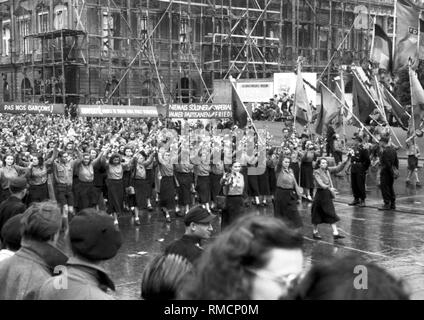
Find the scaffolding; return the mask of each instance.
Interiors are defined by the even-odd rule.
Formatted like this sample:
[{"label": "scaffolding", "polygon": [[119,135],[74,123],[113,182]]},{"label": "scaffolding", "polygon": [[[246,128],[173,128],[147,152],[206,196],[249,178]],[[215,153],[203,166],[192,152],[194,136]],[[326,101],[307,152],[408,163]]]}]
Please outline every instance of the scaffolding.
[{"label": "scaffolding", "polygon": [[[230,75],[236,78],[270,78],[274,72],[293,72],[298,55],[305,57],[303,71],[320,73],[325,69],[331,57],[336,57],[324,75],[329,79],[333,72],[338,73],[338,65],[350,62],[359,63],[368,56],[371,26],[361,30],[354,29],[355,9],[358,5],[366,5],[369,16],[378,16],[384,29],[391,33],[393,1],[279,0],[39,0],[29,1],[2,1],[2,14],[0,20],[3,29],[9,25],[12,35],[9,55],[0,56],[0,70],[10,74],[15,100],[58,103],[93,104],[98,103],[144,105],[175,102],[198,102],[211,101],[213,94],[213,79],[227,79]],[[340,48],[342,39],[347,39]]]}]

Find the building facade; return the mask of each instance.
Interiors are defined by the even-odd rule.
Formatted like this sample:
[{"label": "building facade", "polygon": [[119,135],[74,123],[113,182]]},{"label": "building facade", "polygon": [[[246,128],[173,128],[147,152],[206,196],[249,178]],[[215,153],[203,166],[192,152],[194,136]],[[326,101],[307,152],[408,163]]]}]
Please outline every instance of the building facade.
[{"label": "building facade", "polygon": [[[305,57],[304,70],[310,72],[321,72],[326,69],[326,78],[341,64],[358,63],[368,58],[374,19],[390,36],[393,32],[393,0],[358,1],[314,0],[0,0],[0,71],[2,75],[0,90],[0,102],[36,102],[93,104],[101,101],[105,103],[142,105],[175,102],[213,101],[213,79],[227,79],[230,75],[241,78],[267,78],[276,72],[293,71],[298,55]],[[326,68],[333,56],[332,64]]]}]

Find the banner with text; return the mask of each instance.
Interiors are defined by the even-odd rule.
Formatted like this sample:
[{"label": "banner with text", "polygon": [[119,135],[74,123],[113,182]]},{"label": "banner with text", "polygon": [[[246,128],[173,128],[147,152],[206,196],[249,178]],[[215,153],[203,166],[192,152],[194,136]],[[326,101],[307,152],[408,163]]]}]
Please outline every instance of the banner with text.
[{"label": "banner with text", "polygon": [[135,118],[154,117],[158,117],[158,108],[155,106],[133,106],[111,105],[79,105],[78,110],[79,116],[84,117],[118,117]]},{"label": "banner with text", "polygon": [[0,113],[11,113],[15,114],[19,113],[38,114],[64,114],[64,104],[47,104],[39,103],[41,104],[27,103],[0,103]]},{"label": "banner with text", "polygon": [[267,102],[273,97],[274,93],[274,84],[273,79],[239,79],[236,83],[236,88],[242,102],[254,102],[258,103]]},{"label": "banner with text", "polygon": [[167,116],[170,118],[185,118],[190,119],[206,119],[221,118],[225,119],[232,118],[232,108],[231,104],[207,104],[195,103],[193,104],[169,104]]}]

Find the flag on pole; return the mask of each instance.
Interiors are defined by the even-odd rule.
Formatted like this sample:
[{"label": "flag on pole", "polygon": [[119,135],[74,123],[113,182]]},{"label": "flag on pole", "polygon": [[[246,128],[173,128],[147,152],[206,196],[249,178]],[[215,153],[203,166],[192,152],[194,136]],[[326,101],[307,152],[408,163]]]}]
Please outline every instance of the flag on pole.
[{"label": "flag on pole", "polygon": [[[369,116],[377,107],[376,102],[365,85],[358,77],[354,71],[353,74],[353,113],[358,119],[362,123],[366,121]],[[356,126],[361,126],[356,120],[352,123]]]},{"label": "flag on pole", "polygon": [[419,23],[419,18],[421,9],[408,0],[396,0],[396,29],[395,44],[393,62],[393,73],[404,67],[408,67],[410,57],[415,63],[418,59],[418,45]]},{"label": "flag on pole", "polygon": [[421,11],[421,13],[419,19],[419,43],[418,48],[419,46],[418,52],[419,58],[420,60],[424,60],[424,11]]},{"label": "flag on pole", "polygon": [[230,80],[230,81],[232,85],[232,102],[233,120],[234,124],[238,126],[240,128],[244,128],[247,124],[247,117],[248,119],[247,111],[236,90],[234,83]]},{"label": "flag on pole", "polygon": [[297,71],[297,77],[295,93],[295,104],[296,116],[296,120],[299,124],[304,125],[308,124],[312,119],[312,111],[309,103],[304,85],[303,78],[301,73],[300,64]]},{"label": "flag on pole", "polygon": [[329,123],[339,115],[340,115],[340,111],[343,105],[338,101],[336,97],[326,86],[321,83],[321,108],[320,112],[318,116],[316,128],[316,133],[321,135],[323,133],[323,129],[328,126]]},{"label": "flag on pole", "polygon": [[391,112],[403,129],[407,130],[405,129],[408,127],[408,123],[410,118],[410,116],[406,110],[397,100],[390,91],[384,86],[380,84],[379,84],[383,102],[385,108]]},{"label": "flag on pole", "polygon": [[374,24],[374,31],[371,58],[370,60],[373,62],[378,63],[380,69],[384,69],[391,72],[392,62],[392,44],[391,40],[384,31],[378,24]]},{"label": "flag on pole", "polygon": [[413,111],[412,117],[414,117],[415,126],[415,130],[421,128],[421,121],[424,120],[424,90],[420,83],[416,73],[410,66],[409,68],[410,81],[411,93],[411,103]]}]

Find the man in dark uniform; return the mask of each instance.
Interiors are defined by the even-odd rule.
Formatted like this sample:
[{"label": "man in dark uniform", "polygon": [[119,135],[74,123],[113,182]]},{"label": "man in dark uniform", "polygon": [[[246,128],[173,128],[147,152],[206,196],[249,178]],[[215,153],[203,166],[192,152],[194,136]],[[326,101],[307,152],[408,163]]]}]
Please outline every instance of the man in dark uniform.
[{"label": "man in dark uniform", "polygon": [[380,178],[380,184],[384,205],[378,209],[381,210],[396,210],[395,202],[396,198],[393,187],[394,181],[397,177],[395,177],[395,170],[398,170],[399,166],[399,163],[396,150],[389,143],[389,137],[383,136],[380,140],[380,144],[382,151],[380,158],[381,167]]},{"label": "man in dark uniform", "polygon": [[0,204],[0,231],[7,220],[16,215],[22,213],[26,210],[26,205],[21,201],[25,196],[27,192],[27,180],[21,176],[16,178],[12,178],[10,181],[9,187],[11,194],[9,197]]},{"label": "man in dark uniform", "polygon": [[353,203],[348,204],[352,206],[357,205],[361,207],[365,206],[366,191],[365,187],[366,177],[366,173],[370,165],[370,159],[368,150],[363,147],[362,142],[362,138],[358,136],[353,137],[355,144],[354,151],[351,160],[351,186],[354,199]]},{"label": "man in dark uniform", "polygon": [[179,239],[171,243],[165,250],[165,254],[176,254],[185,258],[192,263],[199,258],[204,249],[201,246],[201,240],[210,238],[213,229],[211,223],[215,216],[209,214],[208,211],[201,206],[196,206],[188,211],[184,219],[184,223],[186,227],[185,232],[181,239]]}]

